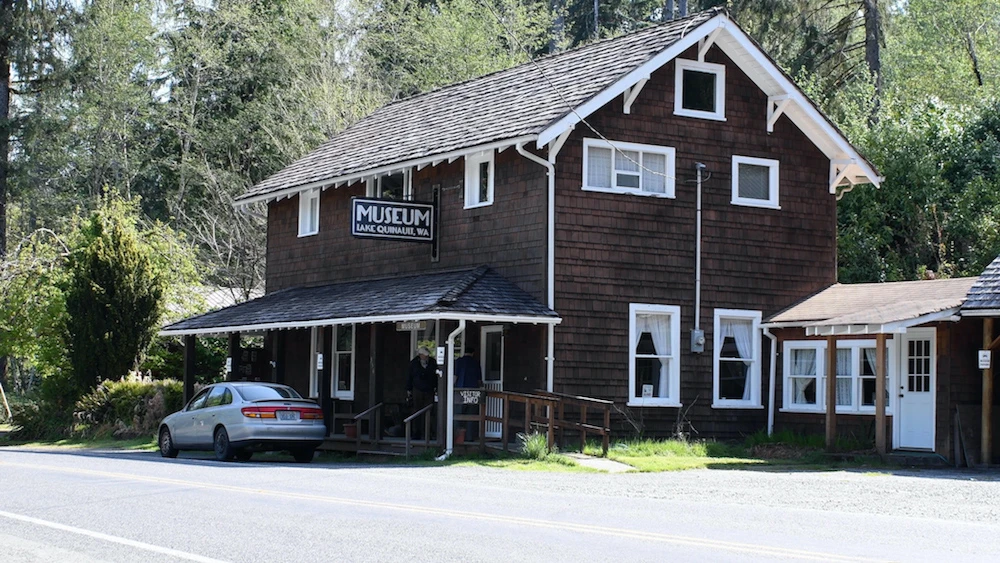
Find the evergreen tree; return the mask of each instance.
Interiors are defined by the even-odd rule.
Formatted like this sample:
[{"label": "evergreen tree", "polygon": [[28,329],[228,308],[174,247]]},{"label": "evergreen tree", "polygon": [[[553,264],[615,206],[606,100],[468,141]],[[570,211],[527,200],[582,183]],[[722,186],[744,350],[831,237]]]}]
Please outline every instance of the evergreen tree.
[{"label": "evergreen tree", "polygon": [[98,208],[81,228],[79,239],[69,259],[70,278],[65,295],[67,318],[66,343],[77,392],[85,392],[103,380],[120,378],[136,367],[156,332],[163,307],[162,300],[165,289],[165,278],[155,267],[150,247],[142,238],[136,226],[138,215],[138,202],[125,200],[115,191],[108,191],[102,197]]}]

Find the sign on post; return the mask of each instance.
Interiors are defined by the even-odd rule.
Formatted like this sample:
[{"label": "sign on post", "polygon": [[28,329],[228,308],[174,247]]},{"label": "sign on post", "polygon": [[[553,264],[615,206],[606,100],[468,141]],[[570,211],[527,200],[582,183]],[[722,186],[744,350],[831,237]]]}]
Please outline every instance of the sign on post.
[{"label": "sign on post", "polygon": [[979,369],[991,369],[992,350],[979,350],[978,353],[979,365]]},{"label": "sign on post", "polygon": [[355,237],[399,240],[415,242],[432,243],[435,237],[434,226],[434,204],[364,198],[352,198],[352,233]]}]

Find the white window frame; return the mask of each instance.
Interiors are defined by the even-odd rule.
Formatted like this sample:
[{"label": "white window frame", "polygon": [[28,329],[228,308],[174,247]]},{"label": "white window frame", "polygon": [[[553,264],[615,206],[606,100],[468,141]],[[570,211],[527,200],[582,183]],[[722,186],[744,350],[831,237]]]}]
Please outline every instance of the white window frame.
[{"label": "white window frame", "polygon": [[[731,203],[735,205],[780,209],[779,202],[779,160],[735,155],[732,158],[732,196]],[[770,193],[768,200],[742,197],[739,194],[739,164],[755,165],[768,168]]]},{"label": "white window frame", "polygon": [[[725,113],[726,69],[725,65],[677,58],[675,62],[675,100],[674,115],[720,121],[726,121]],[[716,77],[715,106],[717,110],[713,112],[683,108],[683,76],[685,70],[714,74]]]},{"label": "white window frame", "polygon": [[[299,192],[299,207],[298,230],[298,237],[303,237],[315,235],[319,232],[320,188],[313,189]],[[315,201],[315,207],[311,204]]]},{"label": "white window frame", "polygon": [[[671,147],[632,143],[614,141],[610,142],[601,139],[585,138],[584,142],[582,182],[584,191],[637,195],[649,197],[675,198],[675,149]],[[615,186],[617,175],[614,165],[615,153],[619,150],[639,151],[640,155],[639,188],[621,187]],[[612,187],[589,186],[588,182],[589,176],[588,171],[591,148],[611,149],[612,153]],[[664,193],[643,191],[642,172],[641,165],[644,153],[663,155],[666,160]]]},{"label": "white window frame", "polygon": [[366,185],[366,196],[373,198],[382,198],[382,181],[385,177],[402,173],[403,175],[403,188],[402,201],[413,201],[412,168],[408,168],[403,170],[397,170],[390,173],[382,174],[376,177],[368,178]]},{"label": "white window frame", "polygon": [[[826,413],[826,340],[797,340],[783,342],[783,372],[782,381],[783,395],[781,412]],[[791,369],[791,352],[795,349],[816,349],[817,380],[816,405],[797,405],[792,402],[792,387],[789,381]],[[836,405],[836,414],[848,414],[871,415],[875,414],[875,405],[865,406],[861,404],[862,383],[860,360],[864,348],[876,348],[876,340],[860,340],[849,339],[836,341],[837,350],[851,350],[852,405]],[[886,376],[887,401],[886,406],[886,415],[893,415],[896,403],[892,390],[896,384],[896,348],[894,340],[886,340],[887,371]]]},{"label": "white window frame", "polygon": [[[490,150],[466,155],[465,160],[465,209],[477,208],[492,205],[494,201],[495,175],[495,150]],[[484,202],[479,200],[479,166],[484,163],[488,163],[488,177],[487,198]]]},{"label": "white window frame", "polygon": [[[331,397],[342,400],[354,400],[355,392],[356,354],[357,325],[354,323],[348,323],[341,325],[335,325],[332,330],[332,344],[331,349],[333,353],[331,368],[332,372],[331,383]],[[343,375],[340,372],[340,355],[348,354],[351,360],[350,365],[350,372],[348,376],[350,383],[350,390],[343,391],[339,390],[339,382]],[[342,350],[338,348],[338,331],[341,326],[350,326],[352,331],[351,342],[351,346],[349,350]]]},{"label": "white window frame", "polygon": [[[743,408],[756,409],[763,408],[761,400],[761,334],[760,325],[762,317],[762,311],[727,309],[715,309],[714,317],[713,376],[713,408]],[[720,368],[721,354],[723,343],[721,337],[721,323],[722,319],[751,320],[752,348],[752,353],[749,377],[750,393],[750,398],[746,400],[725,399],[720,397]]]},{"label": "white window frame", "polygon": [[[680,401],[680,324],[681,311],[679,306],[650,304],[630,303],[629,308],[629,330],[628,337],[629,381],[627,405],[638,407],[682,407]],[[636,356],[635,352],[636,334],[636,318],[637,314],[646,314],[669,315],[670,319],[671,341],[671,348],[672,352],[669,373],[668,396],[664,398],[645,398],[635,395],[636,371]]]}]

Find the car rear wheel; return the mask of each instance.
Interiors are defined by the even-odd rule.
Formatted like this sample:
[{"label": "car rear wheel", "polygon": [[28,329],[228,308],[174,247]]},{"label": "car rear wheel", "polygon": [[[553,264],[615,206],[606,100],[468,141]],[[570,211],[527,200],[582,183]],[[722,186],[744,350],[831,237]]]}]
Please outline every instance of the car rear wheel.
[{"label": "car rear wheel", "polygon": [[158,439],[159,449],[162,457],[169,458],[175,458],[179,452],[174,446],[170,432],[168,428],[165,426],[160,430]]},{"label": "car rear wheel", "polygon": [[301,463],[308,463],[312,461],[315,452],[315,448],[299,448],[301,449],[296,449],[291,452],[296,462]]},{"label": "car rear wheel", "polygon": [[235,455],[236,460],[241,462],[245,462],[250,460],[253,454],[253,452],[249,450],[238,450]]},{"label": "car rear wheel", "polygon": [[229,439],[228,433],[224,427],[221,427],[216,430],[214,438],[214,452],[218,461],[228,461],[234,458],[235,453]]}]

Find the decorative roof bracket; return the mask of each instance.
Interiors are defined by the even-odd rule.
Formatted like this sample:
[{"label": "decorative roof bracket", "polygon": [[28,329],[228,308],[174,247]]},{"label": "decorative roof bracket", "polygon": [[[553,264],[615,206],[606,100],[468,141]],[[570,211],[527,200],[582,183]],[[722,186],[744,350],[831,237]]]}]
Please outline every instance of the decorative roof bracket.
[{"label": "decorative roof bracket", "polygon": [[774,125],[778,119],[792,100],[792,98],[787,94],[781,94],[783,95],[771,96],[768,97],[767,106],[767,132],[769,133],[773,132]]},{"label": "decorative roof bracket", "polygon": [[706,38],[699,40],[699,44],[697,58],[699,62],[704,62],[704,58],[708,51],[715,42],[717,37],[723,28],[721,27],[716,27]]},{"label": "decorative roof bracket", "polygon": [[641,79],[634,85],[623,92],[623,114],[630,114],[631,106],[649,79],[648,75],[647,77]]}]

